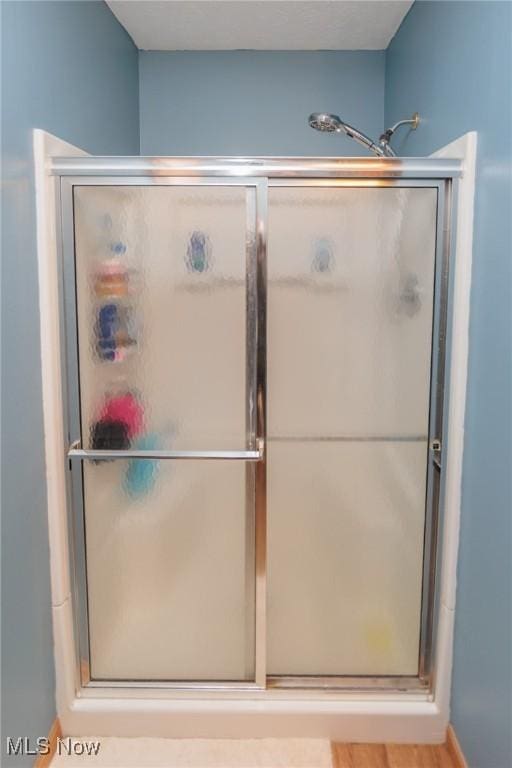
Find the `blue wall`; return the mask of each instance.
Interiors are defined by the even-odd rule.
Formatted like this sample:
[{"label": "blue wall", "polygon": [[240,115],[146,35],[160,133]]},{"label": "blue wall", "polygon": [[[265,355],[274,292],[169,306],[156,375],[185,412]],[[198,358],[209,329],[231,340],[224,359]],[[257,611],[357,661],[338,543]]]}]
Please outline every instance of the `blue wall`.
[{"label": "blue wall", "polygon": [[421,2],[415,3],[388,49],[386,60],[386,123],[392,122],[417,110],[423,119],[420,128],[397,145],[403,155],[426,155],[469,130],[478,130],[478,154],[471,306],[468,396],[466,412],[462,510],[452,700],[452,719],[471,768],[506,768],[512,764],[510,745],[511,715],[511,567],[510,563],[511,521],[511,381],[512,187],[511,178],[512,144],[511,105],[512,83],[512,60],[511,49],[512,5],[507,2]]},{"label": "blue wall", "polygon": [[31,765],[34,758],[5,757],[5,737],[23,735],[33,737],[46,735],[55,715],[49,575],[49,560],[43,439],[36,247],[32,157],[32,128],[43,128],[91,152],[100,154],[139,153],[138,121],[137,54],[134,44],[102,2],[2,2],[2,165],[4,184],[2,210],[2,461],[2,572],[2,767]]},{"label": "blue wall", "polygon": [[[511,4],[489,2],[420,2],[413,6],[387,52],[205,52],[140,53],[140,146],[143,154],[269,154],[358,155],[364,151],[345,137],[322,136],[307,127],[306,118],[311,110],[333,111],[373,136],[387,124],[418,110],[422,117],[421,129],[394,143],[401,154],[425,155],[470,129],[479,131],[478,187],[476,202],[469,375],[452,717],[472,768],[505,768],[512,763],[509,751],[510,695],[510,507],[511,277],[510,172],[512,131],[510,105],[512,60],[510,50]],[[96,154],[139,153],[137,51],[103,2],[2,2],[2,159],[5,182],[3,198],[2,419],[9,466],[3,468],[2,575],[3,621],[2,625],[3,735],[45,735],[55,714],[42,421],[31,128],[44,128]]]},{"label": "blue wall", "polygon": [[313,111],[334,112],[367,133],[378,136],[382,132],[384,113],[384,51],[269,52],[234,51],[230,52],[140,52],[141,154],[216,155],[359,155],[366,152],[344,136],[323,135],[308,128],[307,117]]}]

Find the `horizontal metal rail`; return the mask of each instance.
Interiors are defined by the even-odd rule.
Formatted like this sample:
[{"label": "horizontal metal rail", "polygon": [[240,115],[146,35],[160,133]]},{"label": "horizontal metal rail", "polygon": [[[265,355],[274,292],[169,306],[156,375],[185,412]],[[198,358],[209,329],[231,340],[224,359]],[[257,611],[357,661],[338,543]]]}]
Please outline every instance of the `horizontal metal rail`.
[{"label": "horizontal metal rail", "polygon": [[189,460],[227,460],[250,461],[259,461],[263,459],[263,449],[255,450],[216,450],[194,451],[159,450],[140,450],[136,449],[116,450],[96,450],[82,449],[78,441],[70,446],[67,455],[69,459],[79,459],[96,461],[122,459]]},{"label": "horizontal metal rail", "polygon": [[406,691],[411,693],[424,691],[428,689],[428,683],[417,676],[401,676],[333,675],[329,676],[321,675],[302,676],[280,675],[268,675],[267,680],[267,689],[310,690],[339,691],[359,691],[364,690],[368,692],[373,691],[377,692],[384,690],[399,692]]},{"label": "horizontal metal rail", "polygon": [[276,436],[269,435],[266,440],[272,442],[424,442],[428,441],[428,435],[381,435],[377,434],[369,435],[347,434],[339,435],[324,435],[320,436],[304,435]]},{"label": "horizontal metal rail", "polygon": [[[113,176],[174,177],[198,177],[211,176],[254,177],[260,176],[272,178],[278,177],[295,178],[313,177],[366,178],[455,178],[462,175],[463,167],[462,161],[458,159],[432,158],[324,157],[157,157],[122,156],[86,157],[54,157],[49,164],[50,173],[58,175],[89,176],[109,175]],[[117,178],[118,185],[124,183]]]},{"label": "horizontal metal rail", "polygon": [[[208,450],[202,451],[190,450],[148,450],[128,449],[122,450],[98,449],[84,449],[80,446],[81,442],[77,441],[70,446],[67,455],[69,459],[73,458],[96,461],[122,459],[187,460],[222,460],[259,461],[263,459],[263,449],[251,450]],[[388,443],[399,442],[424,442],[428,440],[427,435],[355,435],[347,434],[334,436],[303,436],[299,435],[287,436],[268,436],[268,442],[297,442],[302,443],[321,442],[384,442]]]}]

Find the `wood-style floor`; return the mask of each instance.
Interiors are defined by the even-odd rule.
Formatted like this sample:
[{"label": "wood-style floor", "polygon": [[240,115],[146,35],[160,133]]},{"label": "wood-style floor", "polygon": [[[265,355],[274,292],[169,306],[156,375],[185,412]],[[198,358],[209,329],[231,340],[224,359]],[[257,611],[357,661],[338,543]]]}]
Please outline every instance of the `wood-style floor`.
[{"label": "wood-style floor", "polygon": [[446,745],[397,745],[332,743],[333,768],[458,768],[457,762],[454,761]]}]

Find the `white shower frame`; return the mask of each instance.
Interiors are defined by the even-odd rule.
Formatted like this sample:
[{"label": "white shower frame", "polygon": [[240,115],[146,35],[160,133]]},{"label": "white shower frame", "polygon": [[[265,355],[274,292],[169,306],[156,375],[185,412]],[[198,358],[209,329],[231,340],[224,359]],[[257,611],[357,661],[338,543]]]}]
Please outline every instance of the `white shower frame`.
[{"label": "white shower frame", "polygon": [[[448,718],[460,486],[463,411],[459,403],[464,401],[467,351],[467,330],[471,244],[471,219],[474,176],[474,137],[466,139],[465,161],[417,159],[397,160],[310,158],[267,159],[127,158],[72,158],[82,152],[38,130],[35,139],[43,385],[50,535],[52,590],[57,688],[57,711],[65,732],[82,735],[224,736],[321,736],[349,740],[443,741]],[[128,691],[113,687],[83,687],[77,683],[77,659],[71,595],[70,556],[67,534],[65,460],[67,447],[64,435],[60,348],[63,329],[59,326],[57,237],[55,227],[55,178],[60,175],[96,175],[109,171],[110,175],[168,176],[171,163],[177,176],[188,176],[196,164],[202,163],[201,174],[225,176],[227,166],[231,175],[248,177],[272,175],[278,163],[287,178],[312,176],[328,183],[328,178],[369,180],[395,178],[448,180],[455,187],[464,168],[456,222],[451,222],[452,241],[457,230],[457,251],[452,272],[451,363],[446,380],[450,390],[444,428],[450,436],[445,464],[442,566],[439,581],[439,611],[436,636],[436,677],[428,691],[363,690],[358,685],[352,690],[315,689],[243,691],[178,690],[141,687]],[[461,239],[461,217],[466,231]]]}]

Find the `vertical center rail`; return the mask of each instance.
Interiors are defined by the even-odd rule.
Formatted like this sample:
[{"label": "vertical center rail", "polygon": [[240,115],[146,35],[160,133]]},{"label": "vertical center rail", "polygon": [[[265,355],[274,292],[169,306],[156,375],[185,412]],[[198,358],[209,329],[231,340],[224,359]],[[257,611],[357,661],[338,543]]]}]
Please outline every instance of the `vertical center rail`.
[{"label": "vertical center rail", "polygon": [[267,323],[266,319],[267,301],[267,180],[262,178],[256,189],[256,286],[257,308],[256,349],[256,420],[257,448],[262,454],[262,458],[254,465],[255,477],[255,554],[256,580],[256,638],[255,683],[262,688],[266,688],[266,619],[267,547],[267,488],[266,411]]}]

